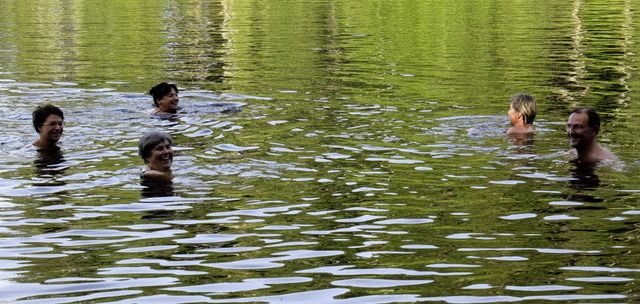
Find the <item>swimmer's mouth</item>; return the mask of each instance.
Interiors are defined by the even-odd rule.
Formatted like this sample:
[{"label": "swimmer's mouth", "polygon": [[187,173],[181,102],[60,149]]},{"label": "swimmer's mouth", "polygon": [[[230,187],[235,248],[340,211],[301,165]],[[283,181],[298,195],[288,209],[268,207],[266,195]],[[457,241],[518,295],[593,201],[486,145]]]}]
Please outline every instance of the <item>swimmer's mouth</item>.
[{"label": "swimmer's mouth", "polygon": [[171,155],[167,154],[167,155],[162,156],[161,160],[165,161],[169,161],[172,162],[173,158]]}]

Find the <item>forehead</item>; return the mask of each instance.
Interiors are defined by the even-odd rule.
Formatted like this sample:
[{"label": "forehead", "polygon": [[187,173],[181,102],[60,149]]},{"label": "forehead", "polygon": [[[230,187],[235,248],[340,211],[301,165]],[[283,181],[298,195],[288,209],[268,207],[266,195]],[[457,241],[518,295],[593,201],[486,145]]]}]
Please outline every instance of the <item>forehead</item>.
[{"label": "forehead", "polygon": [[587,113],[572,113],[569,117],[567,124],[578,125],[587,125],[588,121],[588,117]]},{"label": "forehead", "polygon": [[162,141],[155,145],[154,147],[156,147],[168,145],[170,144],[168,140],[166,140],[166,139]]},{"label": "forehead", "polygon": [[50,114],[50,116],[49,114],[45,120],[45,122],[58,121],[62,121],[62,118],[58,115],[54,114]]},{"label": "forehead", "polygon": [[173,88],[171,88],[164,96],[170,95],[173,94],[173,95],[177,94],[175,89]]}]

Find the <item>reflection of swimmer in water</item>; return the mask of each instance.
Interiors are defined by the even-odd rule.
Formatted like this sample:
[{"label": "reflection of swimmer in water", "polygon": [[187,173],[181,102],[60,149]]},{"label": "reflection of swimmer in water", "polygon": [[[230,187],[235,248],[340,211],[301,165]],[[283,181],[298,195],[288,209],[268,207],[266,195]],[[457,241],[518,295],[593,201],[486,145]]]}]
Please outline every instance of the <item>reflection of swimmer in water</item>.
[{"label": "reflection of swimmer in water", "polygon": [[43,176],[53,176],[61,174],[69,167],[65,165],[60,165],[65,162],[65,160],[62,153],[60,149],[56,150],[38,150],[38,157],[34,160],[34,164],[36,168],[38,175]]},{"label": "reflection of swimmer in water", "polygon": [[54,151],[60,150],[57,144],[61,137],[63,132],[63,126],[64,116],[61,109],[53,105],[48,104],[46,105],[37,107],[32,114],[32,120],[34,128],[39,135],[39,139],[32,144],[39,150]]},{"label": "reflection of swimmer in water", "polygon": [[520,93],[511,97],[511,101],[510,108],[508,112],[509,120],[512,127],[509,128],[506,133],[511,136],[530,134],[534,133],[533,123],[537,113],[537,105],[535,100],[531,95]]},{"label": "reflection of swimmer in water", "polygon": [[572,160],[575,167],[571,170],[571,176],[572,178],[569,183],[570,188],[581,190],[594,190],[599,187],[600,183],[600,179],[595,172],[596,167],[592,164],[585,164],[580,162],[576,160]]},{"label": "reflection of swimmer in water", "polygon": [[172,145],[172,139],[169,134],[157,131],[153,131],[143,135],[139,142],[139,154],[144,161],[145,165],[142,167],[141,176],[165,176],[169,178],[171,177],[171,167],[174,155],[171,145]]},{"label": "reflection of swimmer in water", "polygon": [[[567,196],[566,199],[570,201],[576,201],[590,203],[598,203],[603,201],[603,199],[592,195],[592,191],[596,190],[600,185],[601,181],[595,172],[596,166],[595,164],[586,164],[574,159],[572,162],[575,167],[571,169],[571,178],[568,183],[568,187],[577,191]],[[587,207],[577,207],[574,209],[584,209]],[[597,208],[593,206],[589,206],[590,209]]]},{"label": "reflection of swimmer in water", "polygon": [[569,151],[570,155],[576,158],[577,161],[588,164],[595,164],[607,160],[617,160],[617,156],[597,143],[596,137],[600,130],[600,116],[595,110],[587,108],[575,108],[572,112],[568,120],[566,129],[569,142],[573,149]]},{"label": "reflection of swimmer in water", "polygon": [[170,114],[177,114],[179,99],[178,94],[179,90],[175,84],[171,84],[166,82],[162,82],[151,88],[149,92],[151,96],[152,95],[155,108],[152,110],[151,114],[165,115]]},{"label": "reflection of swimmer in water", "polygon": [[158,197],[162,197],[173,196],[174,194],[173,182],[171,178],[168,178],[164,176],[159,176],[143,175],[140,180],[140,184],[144,187],[141,192],[142,196],[147,198]]}]

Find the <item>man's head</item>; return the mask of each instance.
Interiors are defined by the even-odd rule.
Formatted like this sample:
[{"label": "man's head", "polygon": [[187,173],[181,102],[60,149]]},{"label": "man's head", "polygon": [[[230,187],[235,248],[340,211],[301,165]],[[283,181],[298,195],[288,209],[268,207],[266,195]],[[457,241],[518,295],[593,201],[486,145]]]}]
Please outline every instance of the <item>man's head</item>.
[{"label": "man's head", "polygon": [[580,149],[587,147],[596,142],[596,137],[600,130],[600,115],[593,109],[582,107],[574,109],[569,117],[567,124],[567,134],[569,138],[570,144],[573,148]]},{"label": "man's head", "polygon": [[[523,123],[524,124],[531,124],[534,122],[537,112],[537,105],[535,100],[531,95],[520,93],[511,97],[511,103],[509,115],[511,120],[518,118],[520,115]],[[514,121],[511,121],[511,124],[514,124]],[[513,110],[513,113],[510,111]]]},{"label": "man's head", "polygon": [[34,128],[40,136],[38,143],[38,145],[42,147],[55,145],[55,144],[60,138],[63,132],[63,126],[64,116],[61,109],[51,104],[48,104],[43,106],[39,106],[32,112],[32,120]]}]

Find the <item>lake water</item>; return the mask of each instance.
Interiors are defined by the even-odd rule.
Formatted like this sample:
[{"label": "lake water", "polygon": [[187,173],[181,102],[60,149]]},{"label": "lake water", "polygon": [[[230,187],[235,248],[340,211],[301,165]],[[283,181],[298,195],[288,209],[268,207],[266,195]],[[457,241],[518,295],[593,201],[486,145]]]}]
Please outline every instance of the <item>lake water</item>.
[{"label": "lake water", "polygon": [[[0,112],[4,118],[0,141],[0,302],[23,303],[474,303],[630,303],[638,301],[640,195],[639,139],[633,128],[639,125],[638,36],[640,3],[628,0],[564,1],[282,1],[230,0],[132,1],[0,0]],[[599,142],[617,154],[624,164],[584,170],[571,162],[564,128],[570,109],[582,105],[596,108],[604,117]],[[140,180],[136,141],[149,129],[172,133],[176,154],[171,182]],[[40,104],[54,103],[65,111],[65,132],[61,141],[62,155],[41,158],[28,146],[38,137],[31,124],[31,111]],[[509,97],[522,91],[537,97],[539,109],[535,136],[523,141],[507,137]],[[161,81],[175,82],[180,88],[180,115],[167,120],[149,116],[153,101],[146,91]]]}]

